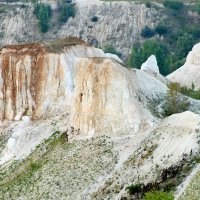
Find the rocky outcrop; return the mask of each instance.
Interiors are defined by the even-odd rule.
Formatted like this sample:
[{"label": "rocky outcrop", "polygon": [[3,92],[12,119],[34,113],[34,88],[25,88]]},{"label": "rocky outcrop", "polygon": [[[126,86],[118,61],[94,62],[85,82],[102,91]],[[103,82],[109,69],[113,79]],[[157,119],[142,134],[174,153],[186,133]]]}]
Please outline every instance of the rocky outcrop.
[{"label": "rocky outcrop", "polygon": [[141,69],[143,71],[154,77],[165,84],[169,83],[168,82],[168,81],[164,76],[160,74],[159,69],[159,67],[157,63],[157,59],[156,59],[155,55],[151,55],[147,60],[147,61],[142,64]]},{"label": "rocky outcrop", "polygon": [[156,75],[159,74],[159,68],[157,64],[157,60],[155,56],[156,55],[151,55],[147,60],[146,62],[142,64],[141,69],[142,70],[147,72],[152,73]]},{"label": "rocky outcrop", "polygon": [[102,50],[87,46],[83,41],[76,39],[71,43],[66,38],[67,44],[62,46],[57,46],[58,40],[56,44],[34,44],[15,46],[9,46],[5,47],[1,50],[0,61],[1,76],[0,81],[1,94],[0,105],[1,120],[7,119],[10,120],[19,120],[24,116],[29,116],[33,119],[39,119],[54,116],[58,113],[65,112],[72,112],[71,123],[76,129],[80,129],[83,133],[94,132],[99,132],[107,130],[109,132],[116,132],[120,131],[121,133],[136,129],[140,126],[141,120],[151,123],[154,118],[147,108],[150,99],[158,99],[158,96],[166,93],[166,86],[147,74],[141,71],[125,68],[116,60],[107,56]]},{"label": "rocky outcrop", "polygon": [[159,94],[164,95],[167,89],[166,86],[154,78],[143,72],[138,70],[128,69],[122,66],[115,61],[109,59],[93,58],[81,58],[77,60],[75,68],[75,75],[74,84],[75,88],[74,93],[74,102],[72,108],[73,123],[76,128],[79,128],[85,132],[92,130],[114,133],[118,132],[123,133],[127,133],[131,131],[136,131],[140,126],[142,122],[149,124],[153,121],[152,115],[147,108],[150,99],[158,100]]},{"label": "rocky outcrop", "polygon": [[[22,155],[26,152],[30,152],[41,140],[53,133],[49,128],[46,129],[47,133],[41,135],[37,132],[38,136],[29,129],[30,126],[34,126],[34,121],[50,119],[46,126],[51,127],[52,118],[62,115],[67,116],[66,120],[68,125],[66,129],[70,127],[78,133],[80,137],[90,137],[95,134],[121,135],[133,134],[140,130],[145,131],[153,126],[157,121],[150,109],[156,110],[168,91],[166,85],[150,75],[140,70],[126,68],[117,60],[112,57],[110,57],[101,50],[89,46],[81,40],[76,38],[67,38],[64,40],[60,40],[53,43],[38,43],[15,46],[6,46],[1,50],[0,59],[0,68],[1,72],[0,83],[0,116],[2,123],[2,128],[7,123],[6,120],[22,121],[22,123],[14,132],[7,145],[6,158],[16,155]],[[30,119],[27,124],[23,122],[26,118]],[[24,131],[17,131],[23,127]],[[26,147],[24,152],[21,146]]]},{"label": "rocky outcrop", "polygon": [[200,89],[200,70],[199,72],[200,66],[200,43],[199,43],[195,45],[192,50],[188,55],[186,61],[184,65],[171,74],[166,77],[172,82],[176,82],[180,84],[181,86],[185,86],[189,88],[192,88],[196,90]]},{"label": "rocky outcrop", "polygon": [[[36,119],[42,117],[49,116],[53,113],[58,112],[64,109],[66,111],[70,104],[73,87],[73,64],[75,61],[76,57],[102,56],[104,55],[103,51],[84,45],[71,46],[66,49],[67,53],[58,53],[48,52],[48,49],[42,44],[28,44],[30,45],[10,46],[4,47],[1,51],[0,59],[1,79],[0,77],[1,97],[0,116],[1,120],[5,119],[14,120],[14,119],[18,120],[25,115],[31,116],[32,119]],[[54,45],[53,48],[57,48]]]}]

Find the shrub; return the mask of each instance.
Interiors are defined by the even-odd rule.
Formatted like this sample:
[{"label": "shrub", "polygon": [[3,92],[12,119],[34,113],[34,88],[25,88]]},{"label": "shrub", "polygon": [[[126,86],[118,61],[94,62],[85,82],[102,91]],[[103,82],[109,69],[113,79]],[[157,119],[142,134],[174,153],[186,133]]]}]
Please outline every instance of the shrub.
[{"label": "shrub", "polygon": [[141,34],[142,37],[146,38],[150,38],[154,36],[155,35],[155,31],[149,27],[147,26],[146,25],[144,29],[142,29]]},{"label": "shrub", "polygon": [[168,9],[179,10],[183,8],[183,3],[178,1],[169,0],[165,0],[167,1],[163,1],[165,2],[163,3],[165,7],[170,8]]},{"label": "shrub", "polygon": [[154,191],[150,192],[145,193],[145,195],[143,199],[144,200],[173,200],[174,198],[172,193],[170,192]]},{"label": "shrub", "polygon": [[145,4],[147,8],[151,8],[151,3],[150,2],[146,2]]},{"label": "shrub", "polygon": [[131,184],[130,186],[126,187],[126,189],[130,195],[132,195],[140,192],[143,186],[143,184]]},{"label": "shrub", "polygon": [[189,27],[188,25],[187,32],[193,36],[194,38],[199,39],[200,37],[200,29],[199,25],[190,25]]},{"label": "shrub", "polygon": [[123,55],[115,49],[114,46],[110,45],[106,45],[108,46],[105,46],[104,51],[105,53],[109,53],[117,55],[119,57],[120,57]]},{"label": "shrub", "polygon": [[170,83],[168,86],[168,91],[167,100],[164,106],[164,116],[169,116],[176,113],[180,113],[188,110],[189,104],[188,99],[186,97],[182,97],[180,96],[181,88],[179,84],[177,83]]},{"label": "shrub", "polygon": [[155,32],[160,35],[163,35],[168,33],[168,27],[165,26],[160,24],[161,25],[157,25],[155,29]]},{"label": "shrub", "polygon": [[93,16],[91,19],[92,22],[98,22],[98,17],[97,16]]},{"label": "shrub", "polygon": [[59,22],[62,24],[67,22],[70,17],[75,17],[76,11],[75,6],[76,5],[67,3],[63,3],[60,5],[59,12]]},{"label": "shrub", "polygon": [[50,5],[41,3],[36,3],[34,6],[34,13],[36,16],[39,22],[39,27],[40,31],[44,33],[48,31],[50,27],[50,21],[52,16],[51,12],[52,12]]}]

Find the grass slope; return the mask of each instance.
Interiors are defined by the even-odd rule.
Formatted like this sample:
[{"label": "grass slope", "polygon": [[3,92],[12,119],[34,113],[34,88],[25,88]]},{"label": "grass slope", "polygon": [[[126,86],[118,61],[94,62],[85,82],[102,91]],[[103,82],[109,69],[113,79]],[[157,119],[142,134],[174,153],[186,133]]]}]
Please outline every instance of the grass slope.
[{"label": "grass slope", "polygon": [[112,152],[112,143],[104,137],[101,137],[90,140],[82,141],[77,141],[70,143],[66,142],[65,136],[57,132],[48,140],[39,146],[37,148],[28,158],[20,163],[16,162],[8,168],[0,169],[0,199],[5,200],[9,199],[10,200],[24,199],[28,200],[33,199],[35,200],[40,199],[77,199],[75,200],[82,199],[80,193],[84,194],[84,192],[100,177],[110,172],[113,168],[117,158]]}]

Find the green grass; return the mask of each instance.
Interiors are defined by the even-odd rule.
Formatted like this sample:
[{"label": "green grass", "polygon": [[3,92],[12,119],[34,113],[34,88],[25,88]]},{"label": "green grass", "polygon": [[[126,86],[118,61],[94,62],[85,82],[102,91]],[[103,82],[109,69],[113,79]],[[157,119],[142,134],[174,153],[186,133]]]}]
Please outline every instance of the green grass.
[{"label": "green grass", "polygon": [[191,180],[189,185],[186,189],[184,195],[178,200],[199,200],[200,194],[200,172],[198,172],[195,177]]},{"label": "green grass", "polygon": [[49,195],[55,199],[77,199],[77,187],[80,192],[91,186],[97,178],[99,176],[110,171],[115,166],[112,164],[116,162],[116,155],[112,153],[112,142],[107,141],[105,137],[99,137],[94,140],[76,141],[69,143],[66,140],[65,135],[58,131],[55,131],[51,137],[36,148],[36,149],[28,158],[21,162],[14,163],[8,168],[4,169],[0,169],[0,177],[2,178],[0,181],[0,196],[4,199],[19,199],[23,197],[27,199],[50,199]]},{"label": "green grass", "polygon": [[148,192],[146,193],[144,198],[142,199],[145,200],[173,200],[174,198],[173,194],[169,192],[155,191],[150,191],[152,192]]}]

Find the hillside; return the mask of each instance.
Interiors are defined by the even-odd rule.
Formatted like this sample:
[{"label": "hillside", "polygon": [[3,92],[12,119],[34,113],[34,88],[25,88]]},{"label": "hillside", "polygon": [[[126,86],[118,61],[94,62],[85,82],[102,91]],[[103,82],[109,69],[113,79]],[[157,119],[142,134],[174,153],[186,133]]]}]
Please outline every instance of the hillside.
[{"label": "hillside", "polygon": [[200,70],[200,1],[186,0],[154,0],[48,0],[34,1],[24,0],[1,0],[0,5],[0,200],[136,200],[199,200],[200,164]]},{"label": "hillside", "polygon": [[[2,48],[0,57],[1,63],[0,67],[3,75],[0,80],[2,90],[1,107],[0,146],[0,196],[4,199],[110,199],[143,199],[151,190],[165,191],[166,195],[172,195],[180,196],[182,191],[175,192],[178,185],[189,175],[199,162],[199,128],[200,121],[199,112],[200,102],[179,94],[172,97],[183,106],[186,101],[185,107],[176,108],[171,114],[168,81],[160,75],[155,67],[156,61],[149,62],[156,57],[151,58],[146,62],[149,66],[148,70],[128,69],[114,56],[105,53],[100,49],[94,48],[78,38],[71,38],[63,40],[45,43],[38,43],[19,45],[9,45]],[[139,189],[131,189],[135,187]]]}]

